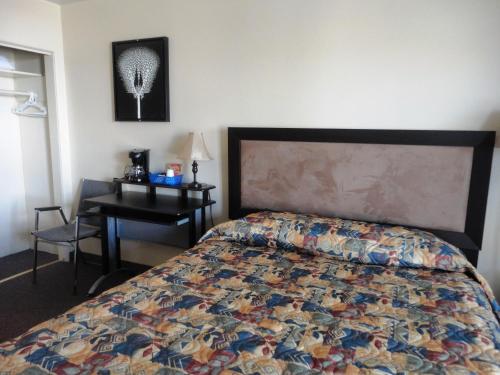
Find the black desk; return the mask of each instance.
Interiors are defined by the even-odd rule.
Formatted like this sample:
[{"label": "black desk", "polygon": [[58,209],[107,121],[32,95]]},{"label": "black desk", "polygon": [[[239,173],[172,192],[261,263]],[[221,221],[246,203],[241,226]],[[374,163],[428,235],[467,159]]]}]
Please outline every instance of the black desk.
[{"label": "black desk", "polygon": [[86,199],[90,204],[99,205],[102,218],[101,222],[102,250],[102,270],[103,274],[94,284],[89,291],[89,295],[93,294],[99,285],[110,275],[118,270],[122,270],[121,265],[120,242],[117,229],[117,219],[123,219],[169,225],[185,219],[189,219],[189,247],[194,246],[201,235],[206,229],[204,220],[202,220],[200,236],[197,233],[196,210],[201,208],[203,212],[206,207],[216,203],[212,200],[195,198],[184,196],[173,196],[153,194],[141,192],[124,192],[120,194],[110,194]]}]

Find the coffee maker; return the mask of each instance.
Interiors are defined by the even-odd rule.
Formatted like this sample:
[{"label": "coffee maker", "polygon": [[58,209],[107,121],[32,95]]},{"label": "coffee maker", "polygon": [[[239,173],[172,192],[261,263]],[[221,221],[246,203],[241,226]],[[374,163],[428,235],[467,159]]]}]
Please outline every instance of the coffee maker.
[{"label": "coffee maker", "polygon": [[128,181],[135,182],[148,182],[149,178],[149,149],[134,149],[129,152],[129,157],[133,163],[125,168],[125,177]]}]

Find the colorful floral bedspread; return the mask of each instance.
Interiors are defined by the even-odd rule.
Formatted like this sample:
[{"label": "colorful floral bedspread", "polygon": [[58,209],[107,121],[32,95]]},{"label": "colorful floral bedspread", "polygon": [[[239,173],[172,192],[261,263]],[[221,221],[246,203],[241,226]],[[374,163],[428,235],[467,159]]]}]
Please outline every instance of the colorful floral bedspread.
[{"label": "colorful floral bedspread", "polygon": [[334,219],[263,212],[215,227],[191,250],[49,321],[10,341],[0,344],[0,374],[130,374],[180,374],[184,373],[213,374],[311,374],[315,373],[378,374],[424,373],[482,374],[500,373],[500,327],[495,314],[497,307],[488,286],[474,271],[458,250],[427,233],[400,228]]}]

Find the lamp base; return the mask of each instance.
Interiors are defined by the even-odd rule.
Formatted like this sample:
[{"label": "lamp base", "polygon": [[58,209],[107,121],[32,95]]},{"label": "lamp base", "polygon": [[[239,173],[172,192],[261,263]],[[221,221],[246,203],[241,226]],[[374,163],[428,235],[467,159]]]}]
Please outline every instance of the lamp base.
[{"label": "lamp base", "polygon": [[193,182],[192,182],[189,184],[188,185],[189,188],[196,189],[200,189],[202,185],[201,183],[197,182],[196,173],[197,175],[198,169],[198,164],[196,160],[193,160],[192,166],[193,178]]},{"label": "lamp base", "polygon": [[188,187],[191,188],[200,189],[202,188],[204,184],[202,183],[196,182],[192,182],[188,184]]}]

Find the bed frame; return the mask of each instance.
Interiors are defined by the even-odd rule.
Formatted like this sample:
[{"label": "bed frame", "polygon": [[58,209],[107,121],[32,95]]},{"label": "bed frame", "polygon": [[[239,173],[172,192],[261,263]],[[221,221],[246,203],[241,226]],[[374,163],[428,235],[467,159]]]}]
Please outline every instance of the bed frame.
[{"label": "bed frame", "polygon": [[434,131],[273,128],[239,128],[229,127],[228,132],[229,192],[229,217],[235,219],[260,210],[286,211],[318,214],[349,219],[401,225],[427,230],[462,249],[472,264],[477,265],[478,253],[481,248],[495,135],[494,131]]}]

